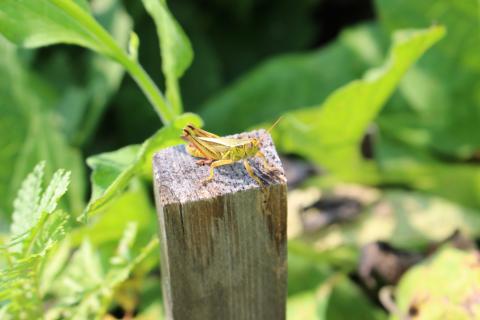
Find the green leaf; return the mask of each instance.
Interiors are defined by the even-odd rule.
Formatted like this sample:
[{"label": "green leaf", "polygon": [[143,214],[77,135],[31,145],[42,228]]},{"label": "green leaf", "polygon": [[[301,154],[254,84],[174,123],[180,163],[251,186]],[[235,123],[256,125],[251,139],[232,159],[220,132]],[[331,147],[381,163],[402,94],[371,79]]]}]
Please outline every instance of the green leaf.
[{"label": "green leaf", "polygon": [[42,212],[51,213],[56,209],[59,199],[66,193],[70,180],[70,173],[64,170],[60,169],[55,172],[48,186],[44,192],[42,196],[38,210]]},{"label": "green leaf", "polygon": [[108,204],[120,194],[127,187],[134,177],[144,174],[151,176],[151,165],[153,153],[160,149],[177,144],[181,143],[180,135],[183,128],[186,124],[191,123],[199,124],[201,121],[195,114],[184,114],[175,120],[175,122],[161,129],[141,145],[134,145],[125,147],[119,150],[90,157],[87,162],[93,171],[91,176],[92,184],[92,196],[83,216],[85,218],[89,215],[101,209]]},{"label": "green leaf", "polygon": [[448,247],[442,249],[430,259],[421,264],[410,269],[402,278],[395,291],[395,299],[399,314],[392,315],[392,319],[402,319],[410,314],[413,308],[420,319],[475,319],[480,317],[480,304],[478,299],[478,290],[480,275],[480,269],[478,265],[478,252],[465,252]]},{"label": "green leaf", "polygon": [[369,64],[376,64],[381,61],[382,50],[377,41],[380,31],[376,24],[366,24],[345,31],[331,44],[326,47],[311,52],[292,54],[271,58],[243,76],[239,80],[205,103],[202,107],[201,115],[208,127],[213,128],[219,133],[224,134],[241,131],[262,121],[268,121],[278,117],[287,111],[301,107],[314,105],[320,103],[332,92],[337,88],[361,76]]},{"label": "green leaf", "polygon": [[480,17],[479,4],[477,0],[452,1],[376,0],[375,2],[382,25],[391,30],[409,27],[425,27],[434,22],[444,25],[448,31],[444,39],[406,76],[400,87],[402,101],[397,101],[395,109],[385,113],[385,117],[402,115],[403,119],[391,131],[402,131],[407,128],[416,128],[425,138],[424,143],[429,149],[461,159],[467,159],[480,149],[480,137],[477,133],[480,120],[480,96],[475,93],[480,84],[480,62],[478,58],[480,43],[478,22]]},{"label": "green leaf", "polygon": [[58,170],[42,195],[41,189],[44,166],[41,162],[25,180],[19,192],[19,196],[15,202],[15,212],[13,217],[12,232],[12,244],[7,248],[3,249],[8,257],[8,263],[6,268],[0,270],[0,303],[6,306],[6,313],[12,319],[25,318],[40,318],[43,313],[42,297],[39,288],[40,271],[47,258],[47,253],[64,237],[69,216],[66,212],[59,210],[54,211],[58,202],[65,192],[69,181],[69,173],[62,170]]},{"label": "green leaf", "polygon": [[22,1],[10,0],[3,0],[0,9],[0,32],[6,36],[9,40],[19,45],[32,48],[37,47],[60,43],[68,43],[75,44],[89,48],[96,51],[103,52],[102,43],[98,41],[97,36],[83,24],[78,22],[74,14],[82,16],[84,18],[91,19],[87,10],[88,4],[84,1],[39,0],[26,0]]},{"label": "green leaf", "polygon": [[29,230],[38,223],[40,216],[44,213],[50,214],[56,209],[58,201],[66,193],[69,182],[70,173],[63,170],[59,170],[55,172],[51,181],[46,190],[42,193],[41,185],[44,173],[45,164],[41,163],[36,166],[31,174],[29,174],[22,184],[14,204],[15,211],[12,216],[13,222],[11,226],[11,234],[14,239]]},{"label": "green leaf", "polygon": [[383,311],[376,307],[364,296],[362,291],[344,275],[338,274],[334,274],[318,287],[316,290],[289,297],[287,304],[287,319],[291,320],[302,319],[336,320],[351,319],[373,319],[386,319],[387,315]]},{"label": "green leaf", "polygon": [[[439,195],[448,199],[469,207],[480,208],[480,200],[478,190],[480,190],[480,168],[474,164],[452,163],[441,162],[423,148],[410,146],[393,138],[389,135],[384,134],[380,136],[379,142],[375,147],[375,156],[378,161],[385,182],[393,184],[410,186],[416,189]],[[410,133],[412,137],[417,133]]]},{"label": "green leaf", "polygon": [[71,243],[68,237],[61,241],[58,247],[50,252],[45,264],[42,270],[41,276],[39,278],[39,290],[41,295],[45,296],[52,288],[52,286],[60,274],[70,258],[72,247]]},{"label": "green leaf", "polygon": [[39,205],[42,189],[42,185],[45,163],[41,162],[34,168],[33,172],[28,175],[23,182],[21,187],[14,202],[14,211],[12,215],[11,235],[14,237],[21,235],[35,224],[41,213],[37,209]]},{"label": "green leaf", "polygon": [[369,71],[361,80],[357,80],[337,90],[327,98],[323,104],[317,106],[288,113],[284,121],[280,123],[277,130],[278,134],[278,145],[283,151],[302,155],[322,165],[344,179],[353,180],[359,179],[369,182],[376,182],[375,169],[372,164],[363,162],[360,153],[360,143],[368,127],[376,117],[387,100],[391,96],[402,77],[410,67],[422,56],[425,51],[442,38],[446,30],[440,26],[434,26],[428,29],[403,31],[395,33],[392,47],[389,56],[383,66]]},{"label": "green leaf", "polygon": [[71,235],[71,242],[75,245],[79,245],[86,236],[95,246],[99,246],[108,243],[116,242],[121,236],[123,231],[129,222],[134,221],[138,224],[139,236],[143,239],[149,239],[156,234],[155,210],[153,208],[147,192],[140,183],[135,183],[126,191],[117,197],[105,211],[90,223],[74,230]]},{"label": "green leaf", "polygon": [[0,134],[2,138],[0,142],[0,161],[3,165],[0,171],[0,216],[9,217],[15,195],[25,177],[39,161],[45,161],[45,175],[50,178],[55,169],[60,167],[65,168],[72,172],[72,182],[69,193],[66,198],[68,205],[72,212],[76,213],[82,211],[84,192],[83,164],[78,151],[69,147],[61,133],[58,121],[58,116],[52,111],[55,104],[55,96],[48,84],[29,72],[19,59],[17,51],[11,44],[0,38],[0,54],[2,58],[0,62],[0,110]]},{"label": "green leaf", "polygon": [[90,13],[86,11],[84,6],[70,0],[5,0],[0,7],[0,33],[16,44],[31,48],[61,43],[73,44],[85,47],[97,52],[118,62],[130,73],[151,103],[164,123],[168,123],[173,119],[175,114],[171,107],[166,103],[160,91],[137,61],[131,59],[111,36],[93,17]]},{"label": "green leaf", "polygon": [[288,296],[294,296],[299,294],[302,292],[314,289],[328,278],[333,272],[332,267],[329,263],[329,261],[323,261],[321,255],[312,248],[295,240],[290,240],[288,246]]},{"label": "green leaf", "polygon": [[[124,68],[116,62],[92,52],[88,52],[85,65],[81,66],[85,69],[85,81],[72,85],[73,80],[65,82],[64,77],[68,77],[77,70],[72,67],[72,61],[67,61],[58,67],[61,73],[53,75],[51,81],[63,81],[57,85],[63,93],[58,106],[59,111],[64,120],[62,128],[73,145],[81,145],[87,142],[96,128],[111,98],[119,88],[124,75]],[[92,7],[92,13],[101,25],[109,32],[122,48],[126,48],[129,40],[128,36],[132,29],[133,23],[123,6],[120,0],[105,1],[101,0],[91,1]],[[57,64],[61,57],[53,56],[51,64]],[[51,72],[51,65],[46,65],[42,73]]]},{"label": "green leaf", "polygon": [[51,292],[61,301],[56,307],[48,311],[51,318],[88,319],[100,319],[105,313],[111,302],[117,287],[129,277],[133,269],[149,255],[158,246],[158,239],[155,235],[150,242],[139,251],[131,251],[136,237],[137,229],[135,223],[130,223],[125,230],[117,248],[117,253],[110,260],[106,268],[102,267],[101,260],[99,254],[88,240],[84,240],[81,247],[75,254],[54,285]]},{"label": "green leaf", "polygon": [[167,7],[166,0],[142,0],[145,7],[148,12],[153,18],[157,28],[157,33],[159,38],[162,61],[162,67],[166,82],[166,95],[170,103],[179,115],[182,111],[182,104],[178,80],[190,65],[193,59],[193,51],[190,42],[188,38]]}]

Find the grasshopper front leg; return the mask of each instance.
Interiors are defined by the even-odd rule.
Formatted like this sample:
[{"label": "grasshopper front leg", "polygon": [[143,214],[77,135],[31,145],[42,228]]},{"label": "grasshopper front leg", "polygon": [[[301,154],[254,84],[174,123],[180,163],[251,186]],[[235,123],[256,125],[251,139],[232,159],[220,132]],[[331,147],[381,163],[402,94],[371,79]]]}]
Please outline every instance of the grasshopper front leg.
[{"label": "grasshopper front leg", "polygon": [[212,180],[214,176],[214,168],[221,166],[228,165],[234,163],[234,161],[229,159],[225,159],[223,160],[218,160],[211,163],[210,168],[210,173],[208,178],[203,181],[204,185],[205,184]]}]

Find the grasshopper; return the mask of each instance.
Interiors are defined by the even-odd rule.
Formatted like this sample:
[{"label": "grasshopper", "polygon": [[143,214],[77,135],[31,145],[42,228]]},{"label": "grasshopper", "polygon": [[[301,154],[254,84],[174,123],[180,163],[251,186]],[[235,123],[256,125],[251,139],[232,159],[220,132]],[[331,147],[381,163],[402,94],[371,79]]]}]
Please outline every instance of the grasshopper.
[{"label": "grasshopper", "polygon": [[[200,159],[196,164],[203,165],[210,165],[209,176],[202,182],[206,183],[212,180],[214,176],[214,168],[222,166],[232,164],[238,161],[242,160],[247,173],[263,188],[263,183],[255,174],[248,160],[250,157],[260,157],[263,161],[264,168],[269,172],[275,171],[269,165],[267,159],[260,149],[262,141],[262,137],[258,138],[227,138],[219,136],[189,124],[183,130],[183,135],[180,137],[187,142],[186,151],[191,155]],[[279,118],[267,132],[269,132],[280,120]]]}]

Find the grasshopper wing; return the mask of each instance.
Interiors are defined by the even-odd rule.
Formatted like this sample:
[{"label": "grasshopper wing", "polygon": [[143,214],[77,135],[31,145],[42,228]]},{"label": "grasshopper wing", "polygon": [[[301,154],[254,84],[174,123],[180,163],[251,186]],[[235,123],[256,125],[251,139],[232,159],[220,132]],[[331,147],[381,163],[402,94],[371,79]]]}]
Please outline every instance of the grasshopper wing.
[{"label": "grasshopper wing", "polygon": [[191,124],[190,124],[185,127],[186,131],[187,130],[193,135],[197,136],[198,137],[204,137],[215,138],[219,138],[219,136],[215,134],[209,132],[200,128],[198,128]]},{"label": "grasshopper wing", "polygon": [[191,125],[189,125],[184,128],[183,132],[182,139],[188,142],[187,148],[187,152],[194,156],[213,160],[221,158],[221,153],[223,152],[223,148],[219,148],[216,145],[200,140],[200,138],[196,133],[198,129]]},{"label": "grasshopper wing", "polygon": [[217,138],[205,137],[198,137],[199,140],[214,144],[219,146],[230,147],[237,147],[250,144],[252,141],[252,139],[246,138],[225,138],[221,137]]}]

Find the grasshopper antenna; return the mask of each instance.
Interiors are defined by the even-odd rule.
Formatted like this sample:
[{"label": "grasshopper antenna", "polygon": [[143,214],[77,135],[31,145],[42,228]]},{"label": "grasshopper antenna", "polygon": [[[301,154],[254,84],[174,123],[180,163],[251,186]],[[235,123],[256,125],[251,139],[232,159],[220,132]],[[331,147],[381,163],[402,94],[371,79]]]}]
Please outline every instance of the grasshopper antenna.
[{"label": "grasshopper antenna", "polygon": [[265,134],[261,135],[260,138],[260,142],[266,135],[266,133],[269,133],[270,133],[273,128],[278,125],[278,124],[283,118],[283,116],[280,116],[274,123],[266,132]]},{"label": "grasshopper antenna", "polygon": [[274,123],[267,131],[267,133],[270,133],[273,128],[278,125],[278,124],[283,118],[283,116],[280,116]]}]

